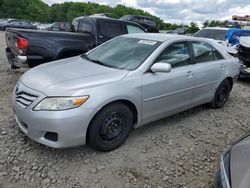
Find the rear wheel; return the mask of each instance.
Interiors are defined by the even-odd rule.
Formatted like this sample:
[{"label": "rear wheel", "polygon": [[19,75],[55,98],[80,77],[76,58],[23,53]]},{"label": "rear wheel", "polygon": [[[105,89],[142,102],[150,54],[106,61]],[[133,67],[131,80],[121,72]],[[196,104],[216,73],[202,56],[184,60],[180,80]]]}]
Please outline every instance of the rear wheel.
[{"label": "rear wheel", "polygon": [[219,86],[216,91],[213,101],[209,104],[211,106],[209,107],[216,108],[222,108],[227,101],[231,91],[231,85],[229,81],[230,80],[225,79]]},{"label": "rear wheel", "polygon": [[90,125],[88,132],[88,141],[91,147],[97,150],[104,151],[110,151],[115,149],[119,147],[127,138],[133,126],[133,115],[129,107],[121,103],[114,103],[105,107],[95,116]]}]

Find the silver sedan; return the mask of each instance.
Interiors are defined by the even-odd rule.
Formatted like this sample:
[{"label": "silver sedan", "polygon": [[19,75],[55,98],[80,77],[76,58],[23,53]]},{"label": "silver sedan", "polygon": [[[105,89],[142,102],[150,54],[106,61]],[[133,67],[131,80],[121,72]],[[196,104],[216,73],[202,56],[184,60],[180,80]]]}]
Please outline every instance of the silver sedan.
[{"label": "silver sedan", "polygon": [[207,103],[214,108],[221,108],[227,101],[234,82],[238,78],[240,63],[219,47],[205,39],[192,37],[162,34],[131,34],[118,37],[105,43],[83,55],[39,66],[28,71],[21,77],[14,89],[13,96],[13,107],[17,122],[22,131],[31,139],[48,146],[56,148],[69,147],[86,144],[98,150],[109,151],[119,147],[126,139],[132,129],[167,116]]}]

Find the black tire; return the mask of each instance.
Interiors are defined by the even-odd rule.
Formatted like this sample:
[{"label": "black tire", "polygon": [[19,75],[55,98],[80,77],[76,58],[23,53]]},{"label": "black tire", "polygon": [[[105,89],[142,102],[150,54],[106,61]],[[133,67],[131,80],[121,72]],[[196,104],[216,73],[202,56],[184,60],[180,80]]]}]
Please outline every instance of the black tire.
[{"label": "black tire", "polygon": [[231,85],[228,79],[225,79],[219,86],[216,91],[213,101],[210,103],[209,104],[210,107],[215,108],[222,108],[225,104],[227,101],[231,91],[232,86]]},{"label": "black tire", "polygon": [[119,147],[127,138],[133,126],[133,115],[129,107],[121,103],[114,103],[105,107],[100,111],[96,114],[92,121],[88,130],[87,136],[89,145],[93,148],[100,151],[110,151],[115,149]]}]

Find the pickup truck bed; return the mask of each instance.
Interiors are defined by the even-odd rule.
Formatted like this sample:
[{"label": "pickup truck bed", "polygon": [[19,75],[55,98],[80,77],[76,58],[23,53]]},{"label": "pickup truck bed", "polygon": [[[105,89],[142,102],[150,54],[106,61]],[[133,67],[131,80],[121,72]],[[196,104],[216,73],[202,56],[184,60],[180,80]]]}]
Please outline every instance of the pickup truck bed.
[{"label": "pickup truck bed", "polygon": [[[6,33],[6,42],[8,47],[6,51],[7,56],[10,62],[12,60],[13,66],[20,67],[20,64],[24,64],[26,63],[28,67],[33,67],[41,63],[73,56],[86,52],[96,46],[93,38],[91,34],[78,33],[68,32],[62,32],[42,31],[22,29],[8,29]],[[28,47],[22,49],[18,48],[18,37],[23,38],[28,40]],[[26,62],[21,62],[23,58]],[[13,60],[13,56],[17,56],[14,58]]]}]

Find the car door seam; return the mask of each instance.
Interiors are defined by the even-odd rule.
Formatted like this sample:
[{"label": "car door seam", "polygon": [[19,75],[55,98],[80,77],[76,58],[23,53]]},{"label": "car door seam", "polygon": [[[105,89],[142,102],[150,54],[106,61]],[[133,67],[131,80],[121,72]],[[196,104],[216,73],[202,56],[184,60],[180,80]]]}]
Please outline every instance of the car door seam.
[{"label": "car door seam", "polygon": [[213,84],[219,81],[218,80],[204,84],[198,85],[199,86],[192,87],[185,89],[173,92],[167,94],[161,95],[155,97],[149,98],[144,100],[144,102],[146,102],[157,99],[165,97],[179,93],[184,92],[186,91],[195,89],[201,87]]}]

